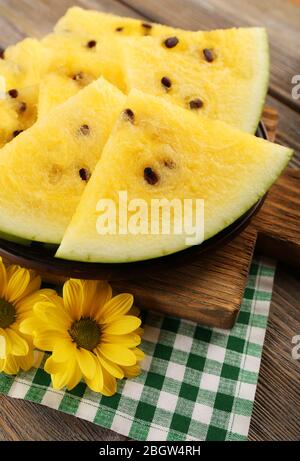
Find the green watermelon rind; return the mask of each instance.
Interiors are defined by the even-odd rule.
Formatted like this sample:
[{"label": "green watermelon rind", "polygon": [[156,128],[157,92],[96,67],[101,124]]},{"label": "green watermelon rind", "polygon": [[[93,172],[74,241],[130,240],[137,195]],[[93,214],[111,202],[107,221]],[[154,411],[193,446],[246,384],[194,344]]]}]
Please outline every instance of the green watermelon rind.
[{"label": "green watermelon rind", "polygon": [[245,130],[253,134],[256,132],[258,125],[260,121],[264,106],[269,84],[270,66],[270,59],[269,46],[268,33],[265,28],[256,28],[256,32],[258,36],[261,35],[261,39],[259,40],[261,48],[262,59],[261,60],[265,65],[260,68],[261,75],[261,79],[257,79],[257,87],[255,93],[255,99],[259,102],[255,105],[254,103],[254,115],[252,115],[252,112],[249,112],[249,127],[245,125]]}]

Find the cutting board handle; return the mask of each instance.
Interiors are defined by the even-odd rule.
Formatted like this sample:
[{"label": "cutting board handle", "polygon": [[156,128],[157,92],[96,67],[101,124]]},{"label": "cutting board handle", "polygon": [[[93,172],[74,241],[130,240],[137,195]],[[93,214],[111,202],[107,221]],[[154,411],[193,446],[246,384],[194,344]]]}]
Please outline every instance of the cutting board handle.
[{"label": "cutting board handle", "polygon": [[294,169],[288,168],[271,189],[261,210],[255,218],[252,223],[258,234],[257,247],[262,253],[274,257],[279,260],[287,263],[297,268],[300,268],[300,169]]}]

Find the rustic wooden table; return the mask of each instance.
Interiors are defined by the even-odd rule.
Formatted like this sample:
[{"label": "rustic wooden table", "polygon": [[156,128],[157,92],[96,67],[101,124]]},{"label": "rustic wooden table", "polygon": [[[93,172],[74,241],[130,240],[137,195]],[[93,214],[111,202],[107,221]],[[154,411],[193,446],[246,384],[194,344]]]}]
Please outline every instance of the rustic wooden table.
[{"label": "rustic wooden table", "polygon": [[[300,0],[196,0],[23,0],[0,0],[0,46],[5,47],[27,36],[39,37],[49,32],[58,18],[72,5],[77,4],[82,7],[98,9],[190,29],[207,29],[223,27],[264,25],[269,29],[272,65],[268,103],[279,110],[280,122],[277,141],[294,148],[296,153],[290,165],[300,167],[300,99],[292,99],[292,77],[300,73]],[[300,440],[300,361],[293,360],[291,354],[293,336],[300,334],[300,277],[290,268],[279,264],[276,276],[269,323],[266,338],[258,387],[249,436],[250,440]],[[125,437],[78,419],[35,404],[0,397],[0,440],[125,440]]]}]

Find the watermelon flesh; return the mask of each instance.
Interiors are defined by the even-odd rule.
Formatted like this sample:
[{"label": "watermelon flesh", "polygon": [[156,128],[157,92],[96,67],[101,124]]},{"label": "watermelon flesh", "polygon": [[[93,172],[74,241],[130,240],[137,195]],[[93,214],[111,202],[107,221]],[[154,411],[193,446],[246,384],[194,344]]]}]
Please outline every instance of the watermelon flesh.
[{"label": "watermelon flesh", "polygon": [[0,231],[27,239],[51,243],[59,243],[91,174],[99,158],[124,101],[124,95],[116,88],[102,78],[85,88],[75,96],[53,110],[34,125],[5,146],[1,151],[0,160]]},{"label": "watermelon flesh", "polygon": [[[160,38],[146,37],[138,39],[126,38],[126,44],[123,48],[125,79],[128,90],[135,88],[147,93],[161,97],[186,108],[192,108],[196,112],[200,112],[211,118],[223,121],[240,129],[251,133],[255,132],[260,118],[268,86],[268,42],[266,32],[263,28],[242,28],[237,29],[190,33],[178,34],[178,44],[172,48],[168,49]],[[142,58],[147,55],[147,59]]]},{"label": "watermelon flesh", "polygon": [[15,88],[10,88],[9,92],[5,92],[4,98],[0,100],[0,147],[3,147],[6,143],[10,141],[32,125],[37,120],[37,109],[38,87],[36,86],[21,88],[14,92]]},{"label": "watermelon flesh", "polygon": [[41,50],[39,42],[34,39],[28,38],[6,49],[4,55],[5,59],[0,59],[0,74],[2,86],[1,90],[0,109],[0,148],[21,132],[31,126],[37,120],[37,112],[38,96],[39,92],[38,85],[40,78],[40,71],[39,67]]},{"label": "watermelon flesh", "polygon": [[186,32],[180,29],[174,28],[164,25],[150,23],[146,21],[127,17],[123,17],[116,15],[93,10],[88,10],[77,7],[70,7],[67,11],[64,16],[60,18],[54,28],[54,32],[59,34],[62,33],[88,35],[91,37],[97,38],[115,33],[121,36],[143,36],[148,35],[161,36],[165,34],[172,34],[177,31]]},{"label": "watermelon flesh", "polygon": [[[258,125],[266,95],[269,76],[269,59],[268,40],[266,30],[262,28],[239,28],[223,30],[192,32],[156,24],[150,24],[136,19],[119,17],[114,15],[72,7],[57,23],[54,36],[61,37],[66,40],[68,36],[72,47],[74,41],[78,40],[82,47],[89,40],[95,40],[99,51],[103,48],[102,55],[102,75],[127,93],[135,88],[147,93],[162,97],[187,109],[191,104],[209,117],[223,121],[247,132],[254,133]],[[108,75],[109,68],[113,75]]]},{"label": "watermelon flesh", "polygon": [[80,83],[74,79],[72,79],[65,75],[53,72],[52,72],[45,75],[41,81],[39,87],[38,117],[38,119],[48,114],[52,108],[64,102],[71,97],[78,93],[80,89]]},{"label": "watermelon flesh", "polygon": [[[240,131],[221,122],[210,120],[200,114],[185,110],[162,99],[133,90],[126,101],[125,106],[127,110],[121,114],[67,229],[56,256],[64,259],[98,262],[130,262],[163,256],[186,248],[188,233],[164,235],[142,234],[120,234],[118,216],[119,210],[118,191],[126,191],[128,202],[132,199],[143,199],[151,210],[151,199],[203,199],[205,220],[204,239],[210,238],[232,223],[243,214],[262,197],[284,168],[292,153],[288,148],[273,144]],[[100,199],[108,199],[116,204],[116,225],[117,233],[113,235],[100,235],[97,231],[97,224],[100,213],[96,211]],[[157,216],[158,226],[162,225],[161,216]]]},{"label": "watermelon flesh", "polygon": [[[38,104],[38,114],[40,118],[53,107],[63,102],[92,81],[102,76],[127,94],[133,87],[148,93],[164,97],[174,103],[187,108],[192,101],[201,101],[201,112],[208,116],[225,121],[245,131],[254,132],[259,121],[268,83],[268,45],[265,29],[250,28],[202,32],[191,32],[156,24],[151,24],[138,20],[74,7],[68,10],[65,16],[55,25],[55,33],[49,35],[40,41],[28,38],[5,50],[5,60],[0,61],[0,74],[5,76],[8,87],[20,89],[26,86],[40,85],[39,92],[37,86],[34,107]],[[20,131],[23,127],[16,128],[13,115],[4,131],[9,131],[2,144],[10,140],[14,131]],[[171,37],[177,37],[178,43],[170,49],[163,44]],[[171,82],[171,88],[161,83],[163,79]],[[27,127],[32,121],[28,118]],[[147,53],[147,60],[143,59]]]},{"label": "watermelon flesh", "polygon": [[4,53],[4,59],[0,59],[0,75],[4,76],[6,80],[6,84],[8,89],[14,88],[18,89],[35,85],[40,81],[40,69],[42,48],[40,42],[33,38],[26,38],[15,45],[9,46]]}]

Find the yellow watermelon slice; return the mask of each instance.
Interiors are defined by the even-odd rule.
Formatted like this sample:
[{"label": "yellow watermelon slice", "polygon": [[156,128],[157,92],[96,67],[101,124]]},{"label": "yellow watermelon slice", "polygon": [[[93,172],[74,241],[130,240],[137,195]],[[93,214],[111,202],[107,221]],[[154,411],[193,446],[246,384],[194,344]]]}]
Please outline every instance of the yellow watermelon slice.
[{"label": "yellow watermelon slice", "polygon": [[97,38],[115,33],[121,36],[141,36],[148,35],[161,36],[164,34],[171,34],[177,31],[185,32],[181,29],[179,29],[159,24],[149,23],[149,22],[128,17],[123,17],[116,15],[93,10],[88,10],[77,7],[72,7],[67,10],[65,15],[58,21],[54,29],[54,33],[65,33],[87,35]]},{"label": "yellow watermelon slice", "polygon": [[0,75],[5,77],[7,89],[15,88],[18,89],[35,85],[40,81],[40,74],[41,54],[42,50],[40,42],[33,38],[27,38],[14,45],[8,47],[4,53],[3,59],[0,59]]},{"label": "yellow watermelon slice", "polygon": [[34,125],[5,146],[0,152],[0,231],[27,239],[55,243],[59,243],[91,174],[101,154],[102,150],[124,102],[124,95],[116,88],[103,79],[99,79],[61,105],[53,109],[49,115],[42,118]]},{"label": "yellow watermelon slice", "polygon": [[124,89],[123,74],[120,64],[121,57],[117,40],[117,37],[110,37],[102,36],[101,40],[91,40],[88,35],[63,33],[61,34],[51,34],[45,37],[41,42],[43,49],[43,73],[52,72],[57,72],[74,79],[78,76],[77,81],[81,80],[82,85],[89,83],[93,80],[102,76],[122,90]]},{"label": "yellow watermelon slice", "polygon": [[40,77],[40,58],[41,48],[39,42],[34,39],[28,38],[16,44],[7,48],[4,53],[0,63],[1,94],[0,95],[0,148],[21,132],[29,127],[36,121],[37,115],[38,89],[38,85]]},{"label": "yellow watermelon slice", "polygon": [[[112,82],[128,93],[131,89],[135,88],[147,93],[163,97],[180,106],[187,107],[191,106],[195,111],[200,110],[207,116],[224,121],[240,129],[254,133],[259,121],[268,86],[269,66],[268,39],[264,28],[240,28],[200,32],[186,31],[157,24],[149,24],[137,19],[125,18],[109,14],[73,7],[60,19],[55,28],[56,34],[72,37],[81,37],[85,40],[97,41],[101,50],[101,45],[119,36],[124,58],[123,64],[120,60],[118,51],[111,53],[110,65],[119,76]],[[118,49],[114,42],[114,50]],[[104,71],[103,75],[108,78]]]},{"label": "yellow watermelon slice", "polygon": [[35,123],[37,116],[37,107],[38,87],[36,86],[27,87],[19,89],[11,88],[7,91],[5,91],[0,100],[0,147],[2,147],[8,142]]},{"label": "yellow watermelon slice", "polygon": [[147,37],[126,39],[126,44],[123,48],[124,58],[124,71],[126,75],[127,90],[135,88],[147,93],[162,97],[172,102],[196,112],[200,112],[211,118],[223,121],[242,130],[253,133],[256,129],[260,118],[266,94],[268,82],[268,44],[265,30],[260,28],[244,28],[207,32],[187,33],[173,37],[174,43],[178,40],[177,44],[171,48],[166,47],[166,41],[159,38]]},{"label": "yellow watermelon slice", "polygon": [[[151,211],[152,199],[203,199],[205,220],[204,239],[211,237],[229,225],[248,210],[267,190],[285,167],[291,155],[291,150],[244,133],[221,122],[210,120],[203,116],[181,108],[159,98],[133,90],[126,101],[126,109],[120,116],[65,234],[56,256],[72,260],[114,263],[136,261],[163,256],[186,248],[188,232],[152,235],[149,226],[145,229],[142,224],[144,217],[130,200],[143,200]],[[102,235],[97,232],[100,199],[106,199],[116,205],[116,233]],[[126,224],[122,228],[123,236],[119,230],[119,192],[126,192],[128,201],[132,207],[128,212],[128,226],[131,219],[138,223],[134,231],[126,233]],[[155,228],[161,229],[162,214],[153,216]],[[174,213],[174,221],[181,219]],[[192,201],[194,209],[197,203]]]},{"label": "yellow watermelon slice", "polygon": [[65,75],[52,72],[53,73],[46,74],[42,79],[39,86],[38,118],[40,118],[47,114],[52,108],[62,103],[68,99],[76,94],[82,87],[76,79],[72,79]]}]

